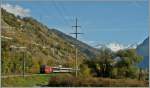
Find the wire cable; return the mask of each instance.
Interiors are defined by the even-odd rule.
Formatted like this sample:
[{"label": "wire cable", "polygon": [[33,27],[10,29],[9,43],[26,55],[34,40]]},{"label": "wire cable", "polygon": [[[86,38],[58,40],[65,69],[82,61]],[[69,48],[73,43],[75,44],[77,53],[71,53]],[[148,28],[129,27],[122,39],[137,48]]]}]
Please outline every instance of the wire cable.
[{"label": "wire cable", "polygon": [[70,26],[69,22],[66,20],[62,10],[60,9],[55,1],[56,0],[52,0],[52,1],[54,4],[55,9],[57,10],[60,16],[61,18],[62,16],[62,18],[65,23],[65,24]]}]

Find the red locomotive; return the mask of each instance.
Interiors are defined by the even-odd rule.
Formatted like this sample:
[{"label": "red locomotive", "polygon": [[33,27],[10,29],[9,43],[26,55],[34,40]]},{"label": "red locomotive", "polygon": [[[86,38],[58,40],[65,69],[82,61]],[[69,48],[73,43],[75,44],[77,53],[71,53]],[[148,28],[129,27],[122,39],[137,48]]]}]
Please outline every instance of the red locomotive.
[{"label": "red locomotive", "polygon": [[53,72],[53,68],[49,66],[43,65],[41,65],[40,69],[40,73],[47,73],[45,74],[52,73]]}]

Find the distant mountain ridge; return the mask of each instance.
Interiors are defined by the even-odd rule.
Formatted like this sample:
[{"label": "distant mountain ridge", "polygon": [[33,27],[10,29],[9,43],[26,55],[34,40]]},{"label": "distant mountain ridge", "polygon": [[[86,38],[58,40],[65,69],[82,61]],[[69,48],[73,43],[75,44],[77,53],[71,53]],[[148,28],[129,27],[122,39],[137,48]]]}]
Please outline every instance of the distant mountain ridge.
[{"label": "distant mountain ridge", "polygon": [[138,45],[136,49],[138,54],[142,56],[143,56],[144,59],[143,60],[139,65],[139,67],[145,68],[149,68],[149,37],[148,37],[139,45]]},{"label": "distant mountain ridge", "polygon": [[106,44],[99,44],[94,47],[98,49],[105,48],[107,48],[113,51],[114,52],[116,52],[120,50],[129,49],[136,49],[136,48],[138,44],[134,43],[136,44],[131,44],[126,46],[122,44],[116,43],[110,43]]},{"label": "distant mountain ridge", "polygon": [[89,55],[90,58],[94,58],[99,52],[98,50],[89,45],[78,40],[77,40],[71,36],[68,36],[68,35],[61,32],[57,30],[53,29],[51,31],[57,34],[62,38],[69,42],[71,44],[76,45],[76,47],[78,47],[81,51],[87,53],[85,54]]}]

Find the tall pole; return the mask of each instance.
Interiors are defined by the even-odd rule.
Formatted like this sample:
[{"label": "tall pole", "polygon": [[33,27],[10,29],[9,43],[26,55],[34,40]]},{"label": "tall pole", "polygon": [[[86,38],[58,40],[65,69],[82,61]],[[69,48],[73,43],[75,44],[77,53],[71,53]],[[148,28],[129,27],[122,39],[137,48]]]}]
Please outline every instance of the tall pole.
[{"label": "tall pole", "polygon": [[25,72],[25,51],[26,47],[17,47],[13,45],[9,46],[13,49],[24,49],[22,53],[21,51],[23,57],[22,60],[22,74],[24,78]]},{"label": "tall pole", "polygon": [[78,26],[78,19],[76,17],[76,21],[75,26],[71,26],[74,27],[75,27],[75,32],[70,34],[75,34],[76,38],[75,36],[76,40],[76,44],[75,51],[76,56],[75,54],[75,65],[76,71],[75,69],[76,73],[76,78],[78,75],[78,55],[77,44],[78,34],[82,34],[84,33],[79,33],[78,31],[78,27],[82,27],[80,26]]},{"label": "tall pole", "polygon": [[76,49],[76,58],[75,56],[76,62],[75,60],[76,66],[76,78],[78,75],[78,70],[77,72],[78,68],[77,57],[78,51],[77,50],[77,46]]},{"label": "tall pole", "polygon": [[[76,66],[76,77],[78,76],[78,72],[77,69],[78,71],[78,67],[77,56],[78,53],[77,48],[77,40],[76,42],[76,58],[75,56],[76,62],[75,60]],[[78,26],[77,25],[77,21],[78,21],[76,17],[76,27],[75,25],[76,32],[75,30],[76,36],[76,41],[78,37],[77,30]]]},{"label": "tall pole", "polygon": [[25,51],[23,51],[23,78],[25,75]]}]

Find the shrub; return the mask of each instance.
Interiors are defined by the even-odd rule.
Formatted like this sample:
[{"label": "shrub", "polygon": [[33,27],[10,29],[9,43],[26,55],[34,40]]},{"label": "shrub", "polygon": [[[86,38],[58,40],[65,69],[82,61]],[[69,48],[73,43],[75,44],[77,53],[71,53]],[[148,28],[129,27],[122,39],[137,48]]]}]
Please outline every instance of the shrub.
[{"label": "shrub", "polygon": [[91,75],[91,69],[87,67],[89,66],[86,65],[82,65],[80,70],[81,72],[81,76],[86,77],[90,77]]},{"label": "shrub", "polygon": [[111,74],[112,78],[117,78],[118,74],[118,69],[117,68],[113,68]]},{"label": "shrub", "polygon": [[52,86],[72,86],[70,85],[74,83],[72,83],[73,79],[73,76],[69,74],[63,74],[55,76],[51,78],[50,77],[49,84],[47,85]]},{"label": "shrub", "polygon": [[112,87],[112,86],[114,87],[121,86],[119,87],[124,86],[128,87],[135,86],[133,87],[138,86],[147,86],[149,85],[145,83],[147,82],[141,81],[130,79],[113,79],[107,78],[91,77],[75,77],[69,74],[60,74],[60,75],[53,77],[49,80],[49,82],[48,86],[53,87]]}]

